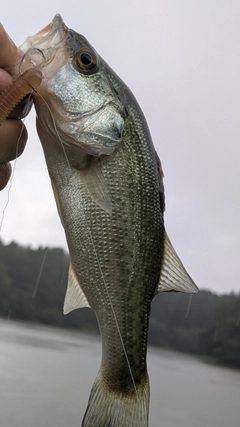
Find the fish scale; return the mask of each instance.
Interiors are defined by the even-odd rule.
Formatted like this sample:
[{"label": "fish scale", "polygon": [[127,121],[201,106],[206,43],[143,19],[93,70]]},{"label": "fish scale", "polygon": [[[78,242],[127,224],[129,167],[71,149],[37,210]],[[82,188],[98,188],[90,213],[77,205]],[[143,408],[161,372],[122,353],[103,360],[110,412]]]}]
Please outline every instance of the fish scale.
[{"label": "fish scale", "polygon": [[64,313],[83,307],[90,307],[95,311],[102,339],[102,360],[100,369],[92,388],[82,427],[148,427],[149,383],[146,362],[148,326],[151,302],[156,293],[167,291],[197,292],[197,288],[180,261],[165,231],[163,218],[164,202],[163,174],[160,161],[155,151],[147,124],[139,105],[129,89],[97,53],[84,37],[66,27],[58,14],[51,24],[35,36],[28,38],[22,49],[30,57],[35,45],[42,53],[41,58],[49,58],[36,66],[44,77],[33,98],[37,114],[37,129],[42,144],[60,218],[65,231],[70,255],[70,264],[68,286],[64,303]]},{"label": "fish scale", "polygon": [[[147,304],[149,309],[151,299],[159,279],[159,272],[160,256],[158,241],[160,237],[160,215],[158,193],[152,186],[148,188],[146,184],[151,177],[151,173],[146,174],[145,161],[144,156],[137,150],[136,159],[128,154],[134,141],[126,138],[114,157],[103,160],[102,169],[99,161],[99,166],[104,176],[107,169],[108,173],[107,180],[113,204],[113,213],[111,217],[94,204],[85,190],[73,182],[70,184],[79,190],[73,193],[72,201],[64,192],[60,199],[62,215],[66,218],[65,227],[69,230],[68,235],[70,253],[76,254],[76,259],[83,259],[81,252],[82,245],[89,247],[89,262],[84,261],[79,267],[72,261],[83,291],[87,297],[89,304],[96,312],[103,340],[107,337],[111,347],[105,347],[102,364],[106,366],[105,357],[107,358],[108,370],[113,378],[124,371],[128,381],[128,388],[133,385],[120,341],[113,314],[109,308],[108,296],[104,288],[103,279],[104,279],[119,325],[124,344],[128,351],[128,356],[135,381],[139,383],[143,370],[142,361],[146,370],[145,360],[148,318],[145,314]],[[158,224],[154,221],[145,221],[152,216],[155,197],[155,208],[158,212]],[[89,276],[97,285],[93,292],[89,289]],[[99,305],[99,293],[105,303]],[[96,252],[92,250],[89,232]],[[126,237],[119,244],[119,235]],[[100,261],[101,271],[96,260],[96,255]],[[80,200],[79,204],[74,207],[76,199]],[[143,166],[139,161],[140,155],[143,159]],[[114,283],[109,282],[108,278],[114,278]],[[138,165],[138,175],[134,164]],[[72,192],[68,185],[67,193]],[[133,330],[133,339],[129,333]],[[149,227],[153,228],[150,236]],[[126,133],[128,130],[128,123],[126,123]],[[137,180],[140,186],[134,185]],[[130,307],[135,307],[134,313]],[[128,196],[129,189],[132,197]],[[133,192],[132,188],[139,189]],[[115,381],[118,386],[118,377]],[[120,190],[125,187],[125,192]],[[151,199],[151,204],[146,202]],[[135,346],[131,345],[134,340]],[[77,174],[73,176],[78,179]],[[145,282],[146,286],[141,285]]]},{"label": "fish scale", "polygon": [[[142,367],[140,361],[144,360],[144,370],[145,368],[145,362],[146,340],[148,324],[148,316],[145,316],[146,309],[145,304],[150,306],[151,298],[160,276],[156,273],[156,265],[160,266],[160,254],[158,251],[158,237],[160,229],[160,219],[159,204],[157,198],[158,196],[156,191],[151,191],[151,195],[145,193],[149,191],[147,187],[139,184],[139,192],[134,192],[133,204],[131,216],[129,215],[130,209],[127,210],[128,227],[124,226],[126,231],[125,235],[126,241],[124,251],[116,254],[111,251],[109,255],[122,261],[119,267],[119,276],[124,276],[118,289],[123,295],[122,299],[125,303],[119,307],[124,313],[120,312],[115,308],[116,316],[126,320],[127,328],[121,332],[126,349],[128,349],[128,354],[135,381],[139,382],[139,370],[142,371]],[[115,157],[115,162],[120,156],[123,175],[126,167],[130,173],[127,180],[128,188],[136,188],[135,181],[146,181],[146,170],[139,162],[139,150],[136,161],[132,155],[128,157],[128,150],[125,149],[129,139],[125,138],[122,146]],[[145,218],[152,217],[153,202],[154,192],[155,194],[155,203],[159,213],[158,228],[154,221],[150,224],[154,230],[150,239],[148,222],[145,234],[146,223]],[[109,158],[108,170],[114,175],[120,178],[118,182],[113,179],[107,180],[115,185],[119,193],[122,185],[121,180],[121,170],[118,163],[115,168]],[[123,257],[125,250],[128,251],[127,258],[132,259],[131,265],[125,275],[123,273]],[[119,215],[112,213],[115,218],[115,223],[119,223],[121,229],[123,221],[122,218],[121,199],[117,205],[119,208]],[[141,200],[143,198],[146,203],[147,197],[151,199],[151,205],[146,204],[146,211],[143,212]],[[104,320],[101,322],[101,309],[99,309],[98,317],[99,321],[104,325]],[[138,337],[136,332],[139,328],[139,324],[143,325]],[[132,200],[128,195],[122,194],[125,200]],[[139,176],[136,175],[136,171],[135,164],[138,164]],[[119,348],[119,338],[116,330],[116,340]],[[122,151],[124,151],[126,164],[123,164],[123,156]],[[151,286],[142,286],[143,281],[150,285]],[[132,249],[128,248],[132,238]],[[134,141],[130,139],[130,149]],[[119,245],[119,236],[115,244]],[[118,277],[115,272],[111,277]],[[137,364],[131,361],[138,359]],[[126,123],[126,132],[128,131],[128,124]],[[130,310],[131,307],[135,307],[135,311]],[[117,236],[122,232],[119,229]],[[139,293],[136,285],[139,284]],[[129,159],[131,159],[130,163],[131,167],[129,167]],[[107,232],[111,235],[111,229]],[[148,260],[151,253],[151,261]],[[105,332],[106,331],[102,331],[102,336]],[[122,363],[126,364],[125,359]],[[116,372],[115,367],[112,371]],[[141,269],[138,268],[141,263]],[[131,175],[132,183],[130,180]]]}]

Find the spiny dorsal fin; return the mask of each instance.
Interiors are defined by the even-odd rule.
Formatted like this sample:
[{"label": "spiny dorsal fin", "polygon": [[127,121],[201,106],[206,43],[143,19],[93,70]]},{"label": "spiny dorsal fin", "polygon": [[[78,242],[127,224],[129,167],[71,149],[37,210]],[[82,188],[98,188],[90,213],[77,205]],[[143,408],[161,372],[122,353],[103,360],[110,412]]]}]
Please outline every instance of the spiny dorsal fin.
[{"label": "spiny dorsal fin", "polygon": [[112,214],[112,205],[109,191],[107,187],[106,181],[102,172],[97,163],[93,160],[89,166],[89,167],[79,172],[81,173],[81,177],[87,189],[90,196],[98,205],[101,208],[111,216]]},{"label": "spiny dorsal fin", "polygon": [[165,193],[163,181],[164,175],[162,167],[161,162],[156,151],[155,152],[156,159],[158,174],[158,183],[159,195],[161,212],[164,212],[165,210]]},{"label": "spiny dorsal fin", "polygon": [[90,307],[88,303],[87,299],[78,282],[75,274],[71,264],[70,263],[68,279],[68,284],[64,302],[63,313],[66,314],[76,309],[86,307]]},{"label": "spiny dorsal fin", "polygon": [[160,280],[155,293],[156,294],[160,292],[171,292],[169,291],[192,293],[197,293],[198,289],[193,281],[186,271],[176,252],[171,243],[166,233],[165,232],[164,250]]}]

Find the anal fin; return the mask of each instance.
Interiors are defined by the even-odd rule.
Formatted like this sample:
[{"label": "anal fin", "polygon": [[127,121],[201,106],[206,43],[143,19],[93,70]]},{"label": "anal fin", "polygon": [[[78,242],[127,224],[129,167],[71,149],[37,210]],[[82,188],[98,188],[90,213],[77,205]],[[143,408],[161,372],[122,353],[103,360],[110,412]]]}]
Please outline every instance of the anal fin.
[{"label": "anal fin", "polygon": [[160,278],[155,294],[162,292],[169,292],[173,291],[178,292],[193,293],[197,293],[198,289],[197,287],[185,269],[183,265],[171,243],[166,233],[165,232],[164,251]]},{"label": "anal fin", "polygon": [[66,314],[76,309],[86,307],[90,307],[88,303],[87,299],[84,293],[81,288],[71,264],[70,263],[68,279],[68,284],[64,302],[63,313]]}]

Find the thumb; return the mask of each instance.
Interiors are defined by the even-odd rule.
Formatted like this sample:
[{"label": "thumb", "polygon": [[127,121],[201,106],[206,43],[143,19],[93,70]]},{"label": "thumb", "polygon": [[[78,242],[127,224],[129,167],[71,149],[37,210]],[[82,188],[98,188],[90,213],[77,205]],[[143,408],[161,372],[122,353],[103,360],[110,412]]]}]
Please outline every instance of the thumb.
[{"label": "thumb", "polygon": [[21,120],[15,119],[10,119],[12,120],[7,120],[1,125],[0,130],[0,163],[4,163],[13,160],[21,154],[24,150],[26,143],[28,135],[26,128]]},{"label": "thumb", "polygon": [[12,169],[10,163],[1,163],[0,166],[0,191],[5,188],[10,178]]}]

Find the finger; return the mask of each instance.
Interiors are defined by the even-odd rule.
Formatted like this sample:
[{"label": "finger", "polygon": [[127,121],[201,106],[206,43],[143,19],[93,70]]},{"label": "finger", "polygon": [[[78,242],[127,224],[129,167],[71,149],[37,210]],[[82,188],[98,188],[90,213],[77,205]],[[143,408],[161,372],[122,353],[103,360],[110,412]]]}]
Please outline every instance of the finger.
[{"label": "finger", "polygon": [[20,58],[20,52],[16,45],[15,44],[11,39],[5,30],[2,24],[0,24],[0,50],[1,54],[0,61],[0,68],[2,68],[6,67],[15,62]]},{"label": "finger", "polygon": [[[7,87],[12,84],[13,80],[13,79],[10,74],[6,71],[2,69],[0,69],[0,95],[6,88]],[[0,97],[1,99],[1,94]]]},{"label": "finger", "polygon": [[4,188],[5,188],[10,178],[12,169],[10,163],[4,163],[0,164],[0,191]]},{"label": "finger", "polygon": [[[28,115],[31,109],[33,103],[33,99],[31,95],[29,94],[21,100],[9,115],[8,118],[18,118],[22,119]],[[1,99],[2,95],[7,88],[13,83],[13,79],[11,75],[6,71],[2,69],[0,69],[0,109],[1,107]]]},{"label": "finger", "polygon": [[20,120],[11,119],[4,122],[0,128],[0,163],[4,163],[12,160],[19,156],[23,151],[25,147],[27,139],[28,134],[26,128]]},{"label": "finger", "polygon": [[8,116],[8,119],[22,119],[26,117],[29,113],[32,107],[33,103],[33,99],[31,95],[29,94],[21,100]]}]

